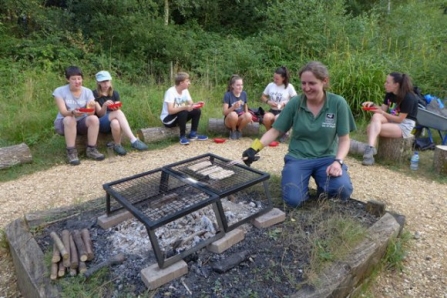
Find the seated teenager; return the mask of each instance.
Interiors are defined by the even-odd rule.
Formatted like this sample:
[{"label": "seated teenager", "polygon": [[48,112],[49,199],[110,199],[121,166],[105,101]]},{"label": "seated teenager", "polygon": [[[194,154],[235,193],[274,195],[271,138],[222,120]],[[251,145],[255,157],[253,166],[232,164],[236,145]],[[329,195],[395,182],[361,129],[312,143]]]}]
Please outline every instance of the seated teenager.
[{"label": "seated teenager", "polygon": [[[160,118],[165,127],[172,127],[179,126],[180,132],[180,144],[187,145],[192,141],[197,140],[203,141],[208,139],[208,136],[196,134],[200,120],[201,112],[200,108],[194,108],[193,102],[188,89],[190,83],[189,74],[180,71],[175,78],[175,85],[171,87],[165,92],[163,106]],[[191,120],[191,132],[186,136],[186,123]]]}]

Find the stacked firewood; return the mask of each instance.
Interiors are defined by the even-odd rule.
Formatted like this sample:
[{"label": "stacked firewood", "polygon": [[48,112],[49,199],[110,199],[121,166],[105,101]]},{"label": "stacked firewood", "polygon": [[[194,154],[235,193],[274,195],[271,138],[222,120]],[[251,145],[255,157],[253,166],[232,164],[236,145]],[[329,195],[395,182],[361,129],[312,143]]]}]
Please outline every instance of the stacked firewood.
[{"label": "stacked firewood", "polygon": [[87,272],[86,262],[94,259],[94,256],[92,243],[88,229],[82,229],[81,231],[77,230],[73,230],[70,234],[70,230],[63,230],[60,237],[55,231],[51,232],[50,235],[53,240],[53,249],[51,270],[51,274],[50,276],[51,280],[55,280],[59,277],[63,277],[67,273],[73,276]]}]

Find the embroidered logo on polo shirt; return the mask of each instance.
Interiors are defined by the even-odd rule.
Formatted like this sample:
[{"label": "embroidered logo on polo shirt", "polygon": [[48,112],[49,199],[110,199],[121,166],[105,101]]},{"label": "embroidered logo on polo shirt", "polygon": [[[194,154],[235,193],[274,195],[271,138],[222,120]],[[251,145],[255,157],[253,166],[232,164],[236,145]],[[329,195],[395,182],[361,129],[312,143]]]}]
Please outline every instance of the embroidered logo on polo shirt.
[{"label": "embroidered logo on polo shirt", "polygon": [[335,114],[333,113],[326,113],[324,122],[322,123],[322,127],[331,128],[335,128],[336,123],[335,122]]}]

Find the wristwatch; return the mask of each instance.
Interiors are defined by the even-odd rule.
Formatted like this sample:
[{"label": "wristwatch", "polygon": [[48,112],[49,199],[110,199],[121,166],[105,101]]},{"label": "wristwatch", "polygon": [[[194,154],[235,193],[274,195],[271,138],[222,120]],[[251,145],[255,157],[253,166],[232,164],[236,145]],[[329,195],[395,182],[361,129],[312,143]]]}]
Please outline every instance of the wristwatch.
[{"label": "wristwatch", "polygon": [[341,159],[334,159],[334,161],[336,161],[341,165],[345,164],[343,163],[345,162]]}]

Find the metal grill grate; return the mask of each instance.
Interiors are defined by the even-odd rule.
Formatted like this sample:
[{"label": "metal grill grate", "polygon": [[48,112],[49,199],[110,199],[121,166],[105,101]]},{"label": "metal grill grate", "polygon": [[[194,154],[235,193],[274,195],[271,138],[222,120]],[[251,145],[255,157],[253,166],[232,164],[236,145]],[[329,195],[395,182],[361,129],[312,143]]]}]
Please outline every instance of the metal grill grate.
[{"label": "metal grill grate", "polygon": [[[255,184],[269,179],[270,175],[266,173],[241,165],[228,165],[230,160],[211,154],[206,154],[165,166],[164,169],[182,177],[197,180],[201,187],[208,189],[222,197]],[[230,171],[234,173],[230,176],[222,179],[214,179],[212,174],[216,173],[215,171],[210,175],[206,175],[206,170],[212,167],[216,167],[222,169],[219,171]],[[194,170],[194,165],[208,162],[209,166],[202,168],[199,170]]]}]

